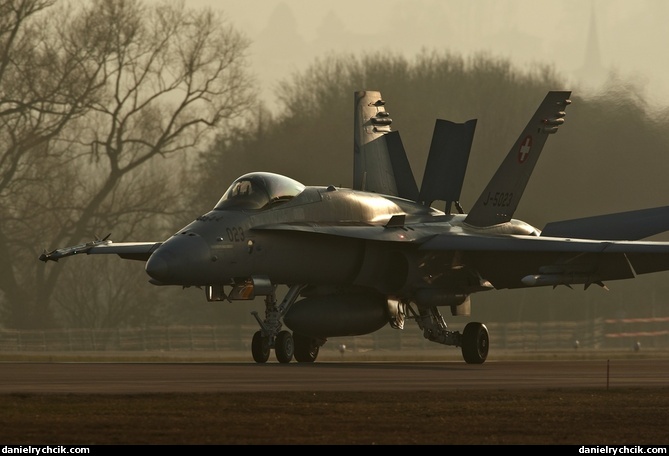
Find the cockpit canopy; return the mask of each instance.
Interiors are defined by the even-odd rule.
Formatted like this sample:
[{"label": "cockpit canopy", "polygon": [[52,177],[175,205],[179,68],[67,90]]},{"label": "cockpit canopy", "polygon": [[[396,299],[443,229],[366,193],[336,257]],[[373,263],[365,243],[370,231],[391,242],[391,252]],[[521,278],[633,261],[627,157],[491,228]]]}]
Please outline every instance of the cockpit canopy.
[{"label": "cockpit canopy", "polygon": [[266,172],[253,172],[242,176],[234,181],[215,206],[214,210],[231,209],[241,209],[256,210],[266,208],[278,203],[288,201],[303,191],[306,187],[298,181],[282,175]]}]

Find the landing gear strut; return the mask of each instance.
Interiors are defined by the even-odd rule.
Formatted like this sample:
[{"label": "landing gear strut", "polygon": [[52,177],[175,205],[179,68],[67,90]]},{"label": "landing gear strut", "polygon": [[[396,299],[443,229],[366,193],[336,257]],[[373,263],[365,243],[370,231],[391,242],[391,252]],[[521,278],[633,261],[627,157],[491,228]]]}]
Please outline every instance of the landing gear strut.
[{"label": "landing gear strut", "polygon": [[406,308],[413,316],[423,333],[424,337],[429,340],[440,344],[461,347],[463,358],[466,363],[471,364],[483,364],[487,358],[489,347],[489,334],[487,328],[483,323],[475,322],[471,322],[466,325],[462,335],[456,331],[450,331],[443,317],[440,313],[437,307],[419,308],[419,312],[416,312],[410,304],[406,304]]},{"label": "landing gear strut", "polygon": [[297,344],[290,332],[282,329],[281,319],[298,297],[300,292],[305,287],[302,285],[292,285],[280,305],[277,304],[275,291],[265,296],[265,319],[261,320],[256,311],[252,312],[261,329],[254,334],[251,347],[253,359],[257,363],[264,363],[268,361],[270,350],[274,349],[277,360],[281,363],[290,363],[295,355],[298,362],[305,359],[302,339],[298,339]]}]

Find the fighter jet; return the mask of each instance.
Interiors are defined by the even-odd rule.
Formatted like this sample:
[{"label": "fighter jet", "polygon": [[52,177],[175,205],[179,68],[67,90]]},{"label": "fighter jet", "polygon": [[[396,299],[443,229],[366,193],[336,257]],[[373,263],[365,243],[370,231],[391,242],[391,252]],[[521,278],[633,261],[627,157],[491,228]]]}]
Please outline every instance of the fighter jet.
[{"label": "fighter jet", "polygon": [[[452,316],[471,316],[471,295],[478,292],[541,286],[576,285],[605,287],[604,281],[617,280],[669,269],[669,243],[639,240],[669,229],[669,206],[551,223],[542,230],[512,217],[548,137],[563,126],[571,92],[550,90],[469,212],[465,214],[459,200],[477,120],[458,123],[437,119],[421,188],[417,186],[398,131],[391,130],[392,120],[379,91],[361,91],[354,93],[354,168],[352,189],[333,185],[307,186],[287,176],[269,172],[252,172],[235,179],[214,207],[164,241],[115,243],[107,238],[43,253],[39,259],[46,262],[77,254],[115,254],[125,259],[144,261],[150,284],[202,288],[208,301],[264,300],[264,315],[253,312],[259,326],[252,339],[251,352],[256,363],[266,363],[273,349],[278,362],[314,362],[328,338],[369,334],[387,326],[403,330],[406,319],[415,321],[426,339],[443,345],[460,347],[465,363],[484,364],[489,352],[489,333],[485,323],[469,321],[461,332],[449,330],[440,309],[448,308]],[[434,200],[447,202],[444,211],[433,207]],[[287,290],[279,303],[279,288]]]}]

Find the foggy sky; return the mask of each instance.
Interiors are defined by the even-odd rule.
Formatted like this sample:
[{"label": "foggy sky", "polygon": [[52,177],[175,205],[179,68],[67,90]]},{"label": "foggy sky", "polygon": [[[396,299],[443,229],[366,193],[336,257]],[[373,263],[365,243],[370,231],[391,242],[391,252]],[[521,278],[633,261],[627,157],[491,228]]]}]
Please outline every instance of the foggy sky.
[{"label": "foggy sky", "polygon": [[669,105],[669,81],[666,75],[669,65],[669,26],[669,3],[665,0],[565,0],[560,2],[543,0],[387,0],[383,2],[358,0],[317,1],[309,0],[186,0],[186,6],[219,8],[231,23],[251,40],[251,63],[269,105],[273,103],[272,90],[277,82],[305,68],[317,58],[343,52],[359,55],[373,50],[400,53],[411,58],[423,49],[451,52],[465,56],[480,52],[511,59],[520,69],[535,63],[550,64],[563,76],[583,90],[595,91],[610,70],[640,87],[650,104]]}]

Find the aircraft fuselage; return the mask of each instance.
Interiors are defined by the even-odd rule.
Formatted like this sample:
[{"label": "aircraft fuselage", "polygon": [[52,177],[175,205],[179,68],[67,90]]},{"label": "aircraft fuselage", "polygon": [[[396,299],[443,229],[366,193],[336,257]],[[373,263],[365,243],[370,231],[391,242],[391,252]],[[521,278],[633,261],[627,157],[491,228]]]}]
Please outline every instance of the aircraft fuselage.
[{"label": "aircraft fuselage", "polygon": [[[436,287],[452,289],[462,294],[480,290],[480,283],[474,283],[462,272],[456,252],[445,252],[438,257],[418,250],[417,242],[448,231],[459,233],[481,230],[463,225],[464,216],[445,214],[438,210],[405,199],[331,187],[308,187],[290,200],[258,209],[230,208],[213,210],[201,216],[169,238],[152,254],[145,269],[157,284],[189,286],[226,285],[237,283],[251,276],[265,277],[273,284],[307,283],[313,286],[355,285],[369,287],[386,294],[402,293],[415,288]],[[536,229],[520,221],[493,228],[503,234],[531,234]],[[456,273],[444,274],[444,262]],[[388,249],[388,240],[393,247]]]}]

